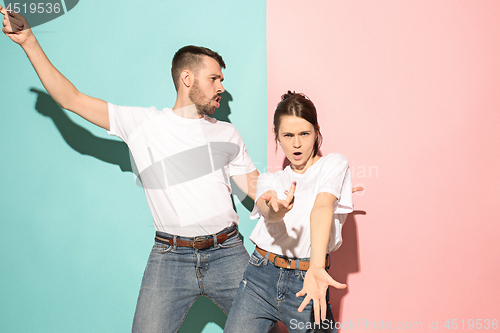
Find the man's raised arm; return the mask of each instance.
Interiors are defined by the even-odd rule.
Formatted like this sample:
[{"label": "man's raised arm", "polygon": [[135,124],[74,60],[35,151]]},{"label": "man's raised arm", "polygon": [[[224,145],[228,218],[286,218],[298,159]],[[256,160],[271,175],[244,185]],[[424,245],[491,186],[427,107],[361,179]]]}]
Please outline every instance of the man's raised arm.
[{"label": "man's raised arm", "polygon": [[4,16],[2,31],[13,41],[21,46],[28,57],[43,85],[52,98],[63,108],[71,111],[77,114],[96,125],[109,130],[110,128],[107,104],[105,101],[88,96],[82,93],[52,65],[35,38],[25,18],[19,14],[12,11],[8,11],[0,5],[0,11]]}]

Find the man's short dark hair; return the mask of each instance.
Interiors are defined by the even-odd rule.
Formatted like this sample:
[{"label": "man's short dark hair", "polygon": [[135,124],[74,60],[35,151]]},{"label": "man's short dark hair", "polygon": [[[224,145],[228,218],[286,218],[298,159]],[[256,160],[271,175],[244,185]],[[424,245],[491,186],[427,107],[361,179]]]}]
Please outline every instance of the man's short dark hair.
[{"label": "man's short dark hair", "polygon": [[197,46],[189,45],[184,47],[183,47],[176,52],[172,60],[172,65],[171,70],[172,76],[176,90],[178,90],[179,84],[180,75],[183,70],[187,68],[195,72],[199,69],[202,64],[203,60],[203,54],[210,57],[217,61],[221,68],[225,68],[225,64],[222,58],[218,53],[207,48]]}]

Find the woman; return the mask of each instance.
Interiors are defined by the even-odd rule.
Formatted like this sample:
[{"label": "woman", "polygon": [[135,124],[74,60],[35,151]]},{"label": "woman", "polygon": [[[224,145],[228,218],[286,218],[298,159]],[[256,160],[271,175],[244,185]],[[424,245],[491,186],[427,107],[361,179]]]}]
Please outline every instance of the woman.
[{"label": "woman", "polygon": [[276,142],[280,145],[290,163],[283,171],[261,174],[258,180],[256,205],[250,217],[260,219],[250,237],[257,247],[251,257],[227,320],[224,332],[260,333],[265,332],[277,321],[282,321],[291,332],[336,332],[335,325],[328,300],[328,285],[343,289],[346,285],[336,282],[327,272],[327,253],[337,249],[341,243],[341,228],[347,214],[352,211],[351,177],[346,157],[340,154],[330,154],[321,158],[318,153],[322,138],[314,105],[306,96],[288,91],[277,106],[274,117],[274,130]]}]

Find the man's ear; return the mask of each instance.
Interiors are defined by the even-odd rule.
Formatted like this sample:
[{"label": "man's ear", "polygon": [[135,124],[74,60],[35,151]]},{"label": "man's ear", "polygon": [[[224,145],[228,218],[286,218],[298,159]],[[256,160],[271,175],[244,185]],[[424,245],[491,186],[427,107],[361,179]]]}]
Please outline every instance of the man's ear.
[{"label": "man's ear", "polygon": [[182,85],[187,88],[191,87],[194,81],[194,79],[193,75],[188,69],[182,71],[180,77]]}]

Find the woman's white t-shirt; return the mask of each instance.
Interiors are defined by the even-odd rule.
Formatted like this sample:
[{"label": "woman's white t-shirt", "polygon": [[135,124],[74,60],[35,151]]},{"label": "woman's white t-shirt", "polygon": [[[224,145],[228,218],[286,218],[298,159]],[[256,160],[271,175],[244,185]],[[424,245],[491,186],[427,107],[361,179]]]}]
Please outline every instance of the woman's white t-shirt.
[{"label": "woman's white t-shirt", "polygon": [[334,153],[321,158],[312,165],[302,174],[296,173],[288,165],[284,170],[274,173],[264,173],[259,176],[257,186],[256,199],[271,189],[276,192],[279,199],[286,199],[284,191],[289,190],[293,181],[297,182],[293,208],[287,213],[282,221],[274,223],[268,223],[260,213],[256,204],[250,216],[253,219],[260,218],[249,238],[251,241],[264,250],[277,254],[293,258],[310,258],[310,216],[317,194],[327,192],[336,196],[338,200],[334,203],[334,213],[329,244],[328,252],[336,250],[342,243],[341,229],[348,213],[352,212],[352,194],[351,175],[347,159],[342,154]]}]

